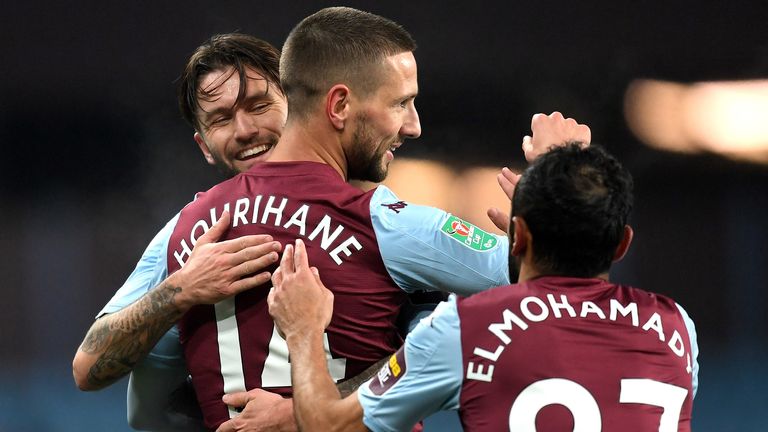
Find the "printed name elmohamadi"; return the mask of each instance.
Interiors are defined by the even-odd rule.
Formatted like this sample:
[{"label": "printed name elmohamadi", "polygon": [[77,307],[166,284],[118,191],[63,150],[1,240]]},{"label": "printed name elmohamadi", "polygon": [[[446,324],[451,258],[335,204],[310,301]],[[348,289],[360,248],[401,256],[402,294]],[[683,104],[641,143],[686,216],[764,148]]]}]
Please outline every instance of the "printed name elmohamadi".
[{"label": "printed name elmohamadi", "polygon": [[[513,340],[506,333],[512,331],[514,325],[522,331],[528,330],[529,323],[538,323],[550,318],[550,308],[554,318],[559,319],[563,317],[563,309],[571,319],[577,317],[576,309],[570,304],[566,295],[561,295],[559,303],[552,294],[547,294],[547,302],[535,296],[526,297],[521,300],[519,310],[525,319],[508,309],[502,310],[502,322],[489,324],[488,330],[498,338],[501,343],[492,351],[479,347],[474,348],[473,354],[491,362],[468,362],[467,369],[467,379],[488,382],[492,381],[496,362],[507,346]],[[686,371],[690,374],[692,370],[690,354],[686,352],[686,348],[679,332],[675,328],[668,340],[663,327],[661,316],[656,312],[652,313],[641,328],[639,324],[638,307],[636,303],[631,302],[625,306],[615,299],[611,299],[608,316],[596,303],[588,301],[582,301],[578,317],[585,318],[592,314],[602,320],[616,321],[619,316],[628,317],[634,327],[638,327],[647,332],[654,331],[658,334],[659,341],[664,342],[677,357],[687,356],[687,364]],[[535,305],[536,312],[531,309],[531,305]]]},{"label": "printed name elmohamadi", "polygon": [[[233,205],[234,209],[231,213],[231,226],[235,227],[252,224],[269,225],[286,229],[313,242],[317,239],[322,250],[326,251],[337,265],[343,264],[341,253],[348,257],[355,252],[362,250],[362,246],[354,235],[342,236],[346,228],[336,222],[326,213],[315,226],[307,226],[307,220],[317,220],[317,218],[307,218],[312,211],[311,205],[301,204],[295,212],[283,223],[284,217],[283,212],[289,202],[287,198],[278,198],[270,195],[262,206],[262,194],[254,197],[244,197],[236,200]],[[209,210],[210,219],[199,219],[192,227],[187,238],[183,238],[174,250],[174,256],[178,262],[182,266],[191,253],[192,248],[200,236],[211,228],[223,211],[230,211],[230,202],[224,204],[222,209],[213,208]],[[336,243],[335,247],[329,251],[327,250]],[[341,238],[340,242],[336,241]]]}]

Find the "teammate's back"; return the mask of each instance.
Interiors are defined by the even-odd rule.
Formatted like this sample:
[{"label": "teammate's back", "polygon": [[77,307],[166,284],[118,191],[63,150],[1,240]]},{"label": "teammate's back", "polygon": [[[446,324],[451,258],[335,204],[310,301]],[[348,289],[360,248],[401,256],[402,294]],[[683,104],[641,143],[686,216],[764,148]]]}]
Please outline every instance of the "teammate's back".
[{"label": "teammate's back", "polygon": [[[334,379],[339,380],[355,376],[374,363],[397,349],[402,341],[396,330],[395,320],[406,295],[389,276],[382,261],[371,222],[369,206],[373,191],[365,193],[349,185],[328,165],[310,162],[257,163],[250,171],[220,184],[203,194],[183,210],[169,243],[168,254],[169,272],[176,271],[189,254],[195,239],[211,226],[226,208],[230,213],[232,226],[225,238],[234,238],[249,234],[268,234],[285,245],[300,237],[304,240],[310,257],[333,287],[335,302],[334,318],[326,333],[328,364]],[[266,298],[270,285],[266,284],[214,305],[194,306],[182,319],[179,326],[186,359],[208,426],[219,424],[229,418],[227,407],[220,401],[223,393],[265,387],[283,394],[290,394],[290,368],[286,343],[277,333],[267,310]]]},{"label": "teammate's back", "polygon": [[462,420],[467,430],[532,430],[575,430],[667,431],[690,431],[693,384],[690,337],[683,313],[675,302],[666,297],[630,287],[615,285],[601,279],[542,277],[513,286],[497,288],[459,301],[457,305],[461,324],[461,339],[464,374],[460,406]]}]

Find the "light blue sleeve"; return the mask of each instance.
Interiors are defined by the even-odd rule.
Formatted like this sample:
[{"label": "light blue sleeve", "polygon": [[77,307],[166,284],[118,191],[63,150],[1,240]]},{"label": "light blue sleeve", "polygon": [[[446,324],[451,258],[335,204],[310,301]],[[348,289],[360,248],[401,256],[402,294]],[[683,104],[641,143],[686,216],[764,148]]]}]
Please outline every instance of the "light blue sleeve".
[{"label": "light blue sleeve", "polygon": [[185,384],[189,374],[184,362],[183,352],[179,342],[177,329],[174,327],[161,338],[147,357],[138,363],[131,373],[128,386],[127,401],[127,418],[130,426],[138,430],[167,431],[202,431],[206,430],[201,420],[186,415],[180,412],[176,411],[175,407],[192,411],[200,409],[196,407],[178,407],[181,402],[174,398],[176,391]]},{"label": "light blue sleeve", "polygon": [[180,214],[176,214],[156,235],[145,250],[136,267],[120,289],[116,292],[112,298],[97,315],[97,318],[105,314],[117,312],[134,302],[148,291],[162,282],[167,276],[167,249],[169,240]]},{"label": "light blue sleeve", "polygon": [[364,412],[364,423],[372,431],[393,431],[410,430],[415,423],[437,411],[458,409],[463,373],[459,320],[454,295],[449,300],[439,304],[434,313],[421,321],[407,337],[404,345],[381,370],[377,375],[358,389],[358,398]]},{"label": "light blue sleeve", "polygon": [[697,358],[698,358],[699,350],[697,343],[697,335],[694,323],[682,306],[676,303],[677,306],[684,320],[690,339],[691,350],[692,380],[693,397],[695,397],[698,387],[698,382],[699,366]]},{"label": "light blue sleeve", "polygon": [[401,202],[390,189],[380,185],[372,196],[370,207],[371,218],[383,260],[390,275],[401,288],[409,293],[418,290],[438,290],[465,295],[469,295],[493,287],[510,283],[508,266],[509,242],[507,237],[486,232],[444,211],[430,207]]}]

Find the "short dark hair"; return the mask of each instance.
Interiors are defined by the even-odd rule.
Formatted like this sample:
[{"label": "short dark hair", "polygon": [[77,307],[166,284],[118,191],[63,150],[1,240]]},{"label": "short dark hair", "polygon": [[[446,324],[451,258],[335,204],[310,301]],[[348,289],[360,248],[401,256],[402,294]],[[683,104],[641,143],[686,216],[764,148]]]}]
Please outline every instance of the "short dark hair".
[{"label": "short dark hair", "polygon": [[304,116],[308,113],[311,103],[333,85],[337,83],[344,83],[354,90],[365,96],[376,90],[380,83],[378,70],[372,66],[381,64],[385,57],[415,50],[417,46],[409,33],[398,24],[386,18],[370,13],[346,7],[333,7],[323,9],[304,19],[291,31],[284,44],[280,67],[280,77],[288,102],[289,118],[293,115]]},{"label": "short dark hair", "polygon": [[520,216],[525,220],[533,238],[533,258],[538,269],[545,274],[579,277],[593,277],[609,270],[616,250],[623,236],[624,229],[633,205],[633,181],[630,173],[612,156],[598,146],[583,147],[577,143],[570,143],[566,146],[555,148],[538,158],[523,174],[515,189],[512,210],[513,216]]},{"label": "short dark hair", "polygon": [[238,105],[245,96],[247,78],[246,73],[246,68],[251,68],[257,71],[282,94],[283,90],[279,78],[279,62],[280,54],[279,50],[267,42],[252,36],[238,33],[227,33],[213,36],[196,49],[188,61],[179,80],[178,95],[179,108],[185,120],[198,130],[200,126],[197,117],[197,111],[200,107],[199,98],[211,98],[211,92],[217,90],[203,91],[199,88],[201,79],[210,72],[233,67],[233,73],[238,73],[240,80],[239,94],[234,105]]}]

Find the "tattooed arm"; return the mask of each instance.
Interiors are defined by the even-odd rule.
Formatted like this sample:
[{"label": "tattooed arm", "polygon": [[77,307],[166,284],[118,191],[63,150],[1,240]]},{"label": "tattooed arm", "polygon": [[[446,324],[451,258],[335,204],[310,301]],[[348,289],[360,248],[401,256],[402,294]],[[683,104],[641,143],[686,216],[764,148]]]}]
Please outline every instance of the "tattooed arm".
[{"label": "tattooed arm", "polygon": [[280,245],[269,236],[261,235],[247,236],[216,243],[229,226],[229,214],[225,212],[220,220],[205,234],[199,238],[186,265],[126,308],[98,319],[87,333],[73,360],[73,373],[76,384],[82,390],[98,390],[113,383],[131,371],[136,364],[149,352],[156,343],[191,306],[198,304],[211,304],[266,282],[271,277],[268,272],[255,273],[276,261]]},{"label": "tattooed arm", "polygon": [[73,364],[73,372],[78,387],[82,390],[97,390],[108,386],[131,371],[138,361],[146,355],[163,335],[169,330],[184,312],[174,301],[182,289],[172,283],[173,275],[126,308],[113,314],[106,315],[96,320],[88,332],[75,357]]}]

